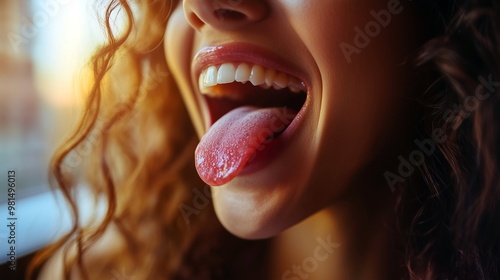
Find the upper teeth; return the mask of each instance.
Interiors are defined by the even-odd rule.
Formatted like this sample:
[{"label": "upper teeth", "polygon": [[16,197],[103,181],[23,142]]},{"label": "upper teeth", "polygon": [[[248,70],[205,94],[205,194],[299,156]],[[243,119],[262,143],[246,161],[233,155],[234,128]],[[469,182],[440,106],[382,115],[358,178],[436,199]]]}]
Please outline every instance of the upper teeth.
[{"label": "upper teeth", "polygon": [[282,72],[277,71],[273,69],[268,69],[258,65],[250,65],[246,63],[225,63],[218,66],[211,66],[202,71],[199,77],[199,86],[201,93],[207,94],[211,94],[211,92],[208,88],[221,84],[227,84],[235,82],[246,83],[248,81],[255,86],[260,86],[266,89],[272,87],[277,90],[285,88],[289,88],[293,93],[305,92],[306,88],[305,84],[297,78]]}]

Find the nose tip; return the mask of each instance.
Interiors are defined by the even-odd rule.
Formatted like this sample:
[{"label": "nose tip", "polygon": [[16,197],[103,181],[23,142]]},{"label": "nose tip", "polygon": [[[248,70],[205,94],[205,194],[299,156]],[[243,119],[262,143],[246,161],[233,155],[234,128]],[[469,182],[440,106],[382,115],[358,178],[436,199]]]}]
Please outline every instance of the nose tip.
[{"label": "nose tip", "polygon": [[269,11],[269,8],[265,0],[185,0],[183,4],[186,17],[191,26],[199,31],[204,25],[209,25],[217,29],[226,30],[234,30],[262,20],[266,17]]}]

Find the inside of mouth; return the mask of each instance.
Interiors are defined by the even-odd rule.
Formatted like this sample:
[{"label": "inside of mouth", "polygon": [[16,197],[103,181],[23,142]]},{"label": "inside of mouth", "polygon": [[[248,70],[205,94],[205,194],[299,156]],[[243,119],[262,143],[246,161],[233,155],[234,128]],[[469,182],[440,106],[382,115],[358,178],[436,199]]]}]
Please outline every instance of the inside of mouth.
[{"label": "inside of mouth", "polygon": [[[266,89],[261,87],[257,87],[248,82],[244,84],[235,82],[236,83],[224,84],[220,84],[215,86],[210,89],[214,92],[231,92],[231,94],[226,94],[219,96],[216,94],[210,96],[205,94],[205,97],[210,108],[210,126],[224,115],[232,110],[242,106],[251,106],[263,108],[285,108],[294,112],[297,114],[305,103],[307,95],[305,92],[294,93],[288,88],[277,90],[273,88]],[[281,130],[271,137],[274,138],[276,137],[283,132]]]}]

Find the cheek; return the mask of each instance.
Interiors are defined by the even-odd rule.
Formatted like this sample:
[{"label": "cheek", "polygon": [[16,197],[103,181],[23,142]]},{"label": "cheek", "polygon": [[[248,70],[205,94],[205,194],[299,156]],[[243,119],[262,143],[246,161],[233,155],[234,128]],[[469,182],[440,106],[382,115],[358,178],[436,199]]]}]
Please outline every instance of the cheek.
[{"label": "cheek", "polygon": [[167,61],[172,69],[177,69],[182,63],[178,60],[182,57],[185,57],[187,53],[187,48],[183,47],[185,43],[189,38],[192,33],[191,28],[185,19],[182,7],[182,5],[177,5],[173,11],[168,21],[167,26],[165,37],[165,50]]},{"label": "cheek", "polygon": [[[338,182],[340,177],[347,180],[375,158],[378,154],[394,145],[390,144],[402,140],[411,128],[407,123],[413,116],[408,109],[411,92],[405,83],[406,75],[406,68],[402,66],[406,58],[412,54],[415,49],[414,33],[409,31],[411,19],[404,9],[398,14],[391,14],[390,23],[385,27],[379,25],[380,29],[374,36],[368,38],[368,44],[348,58],[340,45],[346,43],[355,47],[356,26],[364,30],[367,24],[374,21],[373,13],[387,9],[387,1],[369,5],[362,1],[339,1],[326,9],[311,7],[311,14],[316,13],[322,16],[308,18],[296,27],[316,62],[320,78],[315,87],[317,91],[314,96],[319,102],[314,103],[319,126],[316,133],[317,143],[321,143],[317,167],[325,166],[324,176],[317,176],[327,181],[333,178]],[[336,17],[325,11],[335,10]]]},{"label": "cheek", "polygon": [[181,5],[179,4],[169,19],[165,36],[165,42],[164,46],[167,63],[170,70],[182,95],[183,100],[190,115],[194,126],[199,136],[204,129],[203,121],[199,113],[200,109],[196,97],[193,93],[193,86],[190,81],[190,67],[193,54],[194,31],[184,17],[184,13]]}]

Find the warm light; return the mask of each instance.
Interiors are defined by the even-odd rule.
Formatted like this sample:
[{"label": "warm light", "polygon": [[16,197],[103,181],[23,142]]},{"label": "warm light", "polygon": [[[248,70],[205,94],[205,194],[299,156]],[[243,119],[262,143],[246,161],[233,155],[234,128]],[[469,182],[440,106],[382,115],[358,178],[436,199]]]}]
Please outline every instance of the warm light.
[{"label": "warm light", "polygon": [[83,100],[83,94],[78,90],[82,87],[80,79],[82,70],[96,46],[103,41],[101,33],[91,5],[92,1],[78,0],[32,0],[32,27],[28,21],[23,22],[25,35],[32,35],[35,82],[37,89],[44,100],[52,106],[63,107],[80,106]]}]

